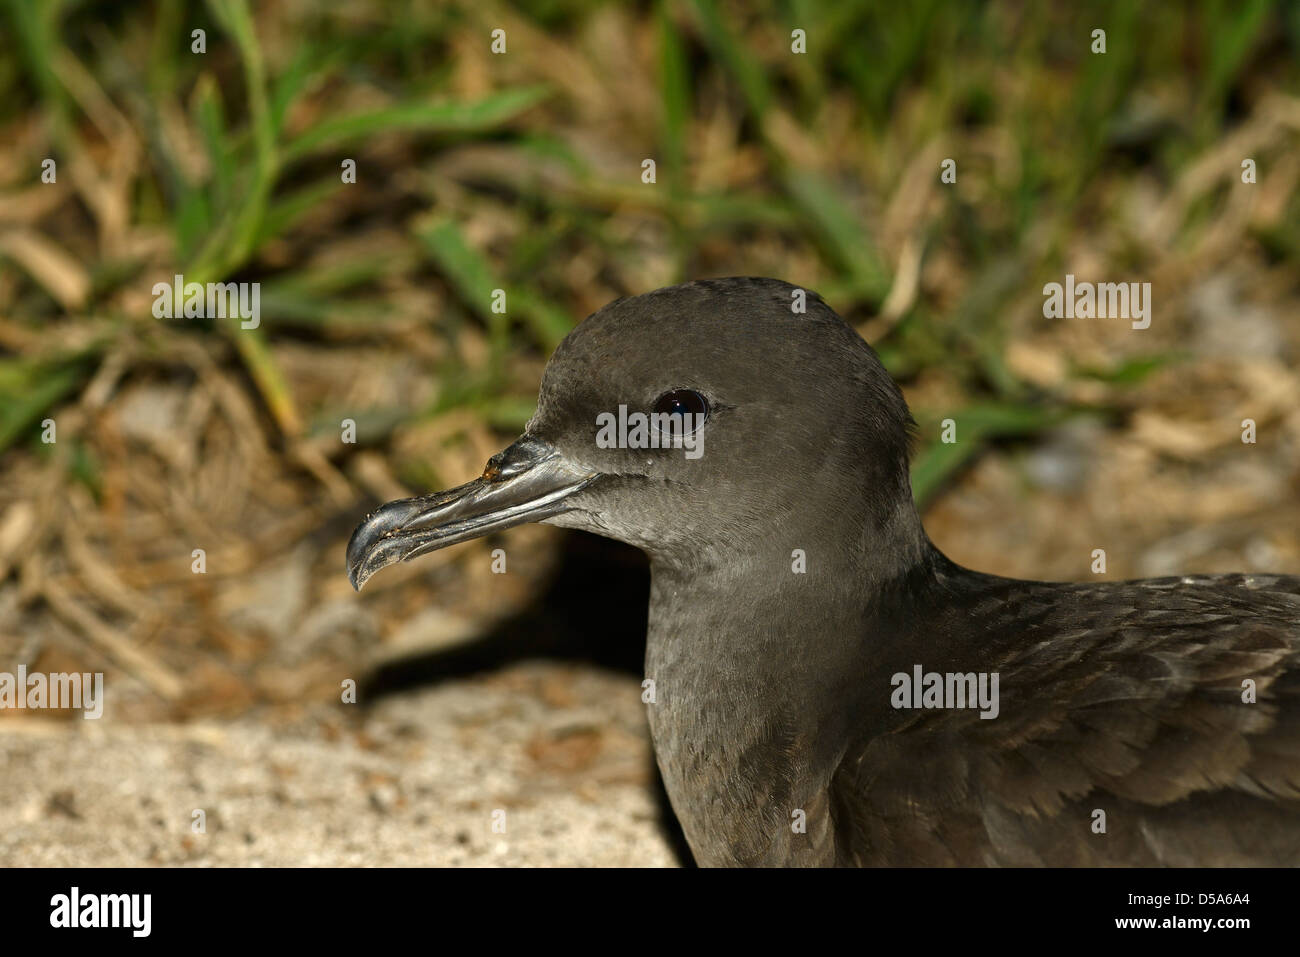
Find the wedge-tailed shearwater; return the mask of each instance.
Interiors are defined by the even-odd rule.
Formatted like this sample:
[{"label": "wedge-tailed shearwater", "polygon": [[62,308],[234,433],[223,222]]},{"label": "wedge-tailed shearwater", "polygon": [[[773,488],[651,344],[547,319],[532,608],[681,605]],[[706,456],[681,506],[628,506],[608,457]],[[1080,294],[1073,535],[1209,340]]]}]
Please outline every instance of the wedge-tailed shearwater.
[{"label": "wedge-tailed shearwater", "polygon": [[[1072,584],[1006,579],[958,567],[931,544],[917,515],[908,479],[911,416],[899,390],[867,343],[812,292],[801,314],[797,287],[770,279],[734,278],[693,282],[610,303],[564,339],[545,368],[537,411],[520,439],[490,460],[481,477],[453,490],[389,503],[365,518],[348,543],[347,567],[356,588],[388,564],[524,522],[542,521],[620,539],[649,553],[652,578],[645,672],[654,689],[648,719],[663,781],[697,862],[706,865],[1212,865],[1300,863],[1300,576],[1204,575],[1113,583]],[[624,405],[674,440],[647,444],[643,429],[596,438]],[[688,434],[701,454],[684,455]]]}]

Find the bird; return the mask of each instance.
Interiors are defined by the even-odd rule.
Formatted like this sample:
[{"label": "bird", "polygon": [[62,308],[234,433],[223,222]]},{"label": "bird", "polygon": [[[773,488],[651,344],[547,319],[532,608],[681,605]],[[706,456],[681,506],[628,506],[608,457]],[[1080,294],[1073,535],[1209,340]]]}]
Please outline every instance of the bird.
[{"label": "bird", "polygon": [[632,544],[648,554],[651,575],[643,699],[661,779],[696,863],[705,866],[1218,866],[1300,864],[1300,576],[1226,573],[1085,584],[1012,579],[967,569],[947,558],[926,535],[912,494],[908,469],[917,428],[901,392],[869,344],[816,293],[771,278],[702,279],[614,301],[575,326],[544,366],[537,410],[518,440],[490,459],[481,477],[450,490],[388,503],[365,517],[347,544],[346,564],[355,589],[387,565],[529,521],[579,529]]}]

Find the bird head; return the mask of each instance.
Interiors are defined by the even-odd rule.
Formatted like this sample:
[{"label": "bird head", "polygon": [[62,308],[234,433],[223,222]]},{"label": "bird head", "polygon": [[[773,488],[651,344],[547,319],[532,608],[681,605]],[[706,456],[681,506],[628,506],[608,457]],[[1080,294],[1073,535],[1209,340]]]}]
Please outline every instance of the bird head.
[{"label": "bird head", "polygon": [[914,516],[907,476],[910,416],[901,394],[867,343],[813,292],[771,279],[735,278],[692,282],[613,302],[586,319],[558,346],[543,375],[537,411],[518,440],[491,459],[480,477],[455,489],[388,503],[362,521],[346,551],[349,574],[356,588],[390,564],[528,521],[578,528],[630,543],[665,561],[696,561],[702,552],[733,556],[764,545],[778,529],[795,525],[810,533],[830,522],[886,527],[903,512]]}]

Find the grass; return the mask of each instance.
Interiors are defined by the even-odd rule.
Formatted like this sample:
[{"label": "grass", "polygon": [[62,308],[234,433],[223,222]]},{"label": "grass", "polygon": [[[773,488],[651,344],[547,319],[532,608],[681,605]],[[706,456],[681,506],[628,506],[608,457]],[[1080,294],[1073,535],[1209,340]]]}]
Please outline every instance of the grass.
[{"label": "grass", "polygon": [[[405,413],[412,421],[467,407],[493,428],[517,429],[527,417],[536,371],[513,360],[546,355],[582,314],[608,297],[698,275],[764,271],[818,288],[848,318],[870,329],[898,280],[899,235],[948,264],[889,320],[875,344],[900,378],[941,375],[961,400],[920,418],[954,416],[967,423],[960,450],[925,441],[915,488],[928,499],[988,441],[1039,434],[1082,408],[1066,382],[1053,391],[1029,387],[1005,361],[1009,303],[1019,303],[1021,330],[1043,276],[1066,271],[1075,238],[1136,169],[1166,188],[1243,121],[1245,105],[1263,86],[1297,90],[1300,13],[1281,0],[1153,6],[1125,0],[1096,4],[1088,11],[1006,3],[785,2],[743,6],[714,0],[667,0],[631,9],[598,3],[552,3],[532,19],[521,5],[408,4],[396,20],[383,5],[312,6],[293,21],[240,0],[133,5],[5,0],[0,45],[0,120],[13,129],[35,120],[40,130],[10,150],[4,192],[27,189],[41,155],[56,156],[95,243],[67,223],[36,223],[94,278],[90,301],[69,308],[27,262],[0,259],[21,272],[3,306],[17,330],[0,362],[0,450],[21,439],[90,381],[101,359],[148,321],[133,290],[179,271],[190,281],[262,280],[265,323],[255,332],[217,323],[175,333],[224,337],[284,443],[305,437],[331,405],[304,408],[276,346],[305,336],[327,342],[394,341],[393,290],[438,289],[443,311],[415,317],[447,338],[450,359],[438,366],[439,398]],[[1146,358],[1118,354],[1109,368],[1080,363],[1069,376],[1104,382],[1114,403],[1165,359],[1159,348]],[[1293,192],[1263,234],[1267,257],[1293,267],[1300,254],[1300,212]],[[315,254],[361,229],[396,234],[391,247],[322,265]],[[937,165],[914,178],[915,164],[955,155],[963,189],[936,188]],[[1168,242],[1186,248],[1214,223],[1212,215],[1180,221]],[[460,354],[452,332],[470,325],[486,343],[482,362]],[[926,190],[926,204],[881,229],[908,190]],[[487,33],[505,23],[511,52],[492,57]],[[660,175],[653,188],[639,182],[641,156],[655,157]],[[339,182],[343,157],[360,159],[358,185]],[[807,30],[808,54],[790,54],[790,30]],[[1089,53],[1090,31],[1107,29],[1105,56]],[[107,331],[73,349],[78,324]],[[191,53],[191,29],[207,30],[207,52]],[[508,311],[492,311],[491,290],[506,290]],[[388,430],[402,421],[379,409]],[[630,36],[617,57],[608,46]]]}]

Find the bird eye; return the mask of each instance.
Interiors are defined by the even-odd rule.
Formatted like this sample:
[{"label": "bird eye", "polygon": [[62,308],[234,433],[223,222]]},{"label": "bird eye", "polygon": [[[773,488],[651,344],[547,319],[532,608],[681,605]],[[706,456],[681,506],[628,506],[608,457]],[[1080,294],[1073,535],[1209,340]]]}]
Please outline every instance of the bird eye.
[{"label": "bird eye", "polygon": [[670,424],[671,429],[680,430],[678,434],[689,435],[702,426],[710,411],[708,402],[700,393],[687,389],[676,389],[663,394],[656,401],[653,407],[653,412],[660,415],[691,416]]}]

